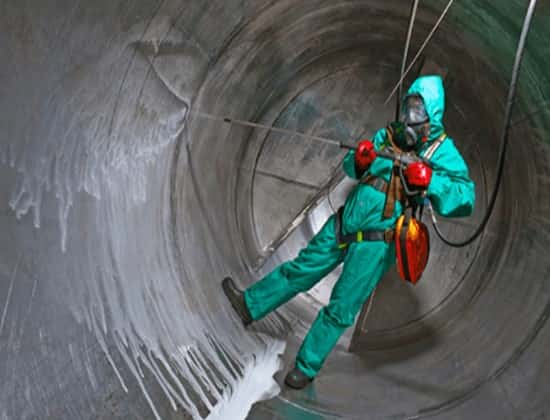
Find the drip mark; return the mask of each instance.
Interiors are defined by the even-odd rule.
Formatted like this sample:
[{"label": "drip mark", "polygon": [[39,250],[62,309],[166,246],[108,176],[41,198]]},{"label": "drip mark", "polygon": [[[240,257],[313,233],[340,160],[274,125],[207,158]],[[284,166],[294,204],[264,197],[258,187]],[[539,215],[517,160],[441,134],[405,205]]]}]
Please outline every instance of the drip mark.
[{"label": "drip mark", "polygon": [[1,336],[6,317],[13,289],[14,283],[15,278],[22,258],[22,255],[20,254],[16,264],[13,271],[11,278],[7,296],[6,301],[0,322],[0,336]]}]

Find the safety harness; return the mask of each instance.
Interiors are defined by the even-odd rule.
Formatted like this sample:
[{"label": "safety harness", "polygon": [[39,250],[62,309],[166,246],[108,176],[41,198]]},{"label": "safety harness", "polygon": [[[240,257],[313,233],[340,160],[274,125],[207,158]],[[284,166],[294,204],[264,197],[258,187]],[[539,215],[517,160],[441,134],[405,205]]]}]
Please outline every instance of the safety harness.
[{"label": "safety harness", "polygon": [[[335,228],[338,247],[345,253],[351,244],[366,241],[382,241],[389,244],[399,239],[404,247],[407,238],[403,233],[403,227],[407,228],[412,218],[413,212],[405,206],[407,197],[398,173],[399,167],[399,162],[395,161],[392,169],[392,173],[389,184],[383,179],[370,174],[360,180],[361,184],[368,185],[380,192],[384,193],[386,197],[384,208],[384,218],[392,217],[394,210],[396,200],[402,203],[405,217],[400,230],[401,233],[400,238],[396,238],[396,228],[390,228],[383,230],[368,230],[347,234],[343,234],[343,220],[344,206],[340,207],[336,213]],[[440,137],[431,144],[424,154],[425,159],[431,159],[439,147],[448,136],[444,133]],[[393,148],[399,150],[392,140],[391,132],[388,129],[387,136],[389,142]]]},{"label": "safety harness", "polygon": [[[393,242],[394,238],[395,230],[391,228],[384,230],[359,231],[354,233],[348,234],[343,234],[343,221],[344,205],[338,209],[336,216],[336,226],[335,228],[338,246],[342,250],[346,251],[348,246],[353,243],[367,241],[383,241],[387,243]],[[379,191],[386,194],[388,189],[388,183],[384,180],[380,178],[372,176],[367,177],[360,183],[369,185]]]}]

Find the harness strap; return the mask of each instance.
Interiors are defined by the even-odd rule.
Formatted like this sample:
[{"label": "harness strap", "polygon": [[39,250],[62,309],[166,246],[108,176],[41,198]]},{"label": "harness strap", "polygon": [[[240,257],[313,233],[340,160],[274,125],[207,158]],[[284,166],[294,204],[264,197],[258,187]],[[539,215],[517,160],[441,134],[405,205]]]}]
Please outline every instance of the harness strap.
[{"label": "harness strap", "polygon": [[433,156],[439,147],[443,142],[448,137],[446,133],[442,133],[427,149],[423,157],[428,160],[430,160]]},{"label": "harness strap", "polygon": [[386,201],[384,206],[384,210],[383,215],[385,219],[393,217],[396,202],[404,203],[405,195],[404,190],[399,173],[399,165],[396,161],[394,163],[388,192],[386,196]]},{"label": "harness strap", "polygon": [[376,190],[385,194],[387,194],[389,188],[389,184],[382,178],[373,175],[369,175],[362,179],[361,179],[360,183],[372,186]]},{"label": "harness strap", "polygon": [[[405,194],[399,173],[399,162],[395,161],[393,165],[389,186],[386,193],[386,201],[385,201],[383,214],[384,218],[392,218],[394,211],[396,202],[400,202],[403,203],[405,199]],[[386,128],[386,139],[390,146],[395,150],[400,151],[400,149],[394,141],[393,135],[390,129]]]},{"label": "harness strap", "polygon": [[393,242],[395,233],[394,229],[390,229],[373,231],[359,231],[351,234],[343,235],[343,215],[344,207],[340,207],[336,214],[335,227],[336,236],[338,247],[339,248],[345,251],[350,244],[359,242],[370,241],[382,241],[388,243]]},{"label": "harness strap", "polygon": [[402,203],[404,202],[404,192],[401,183],[401,179],[398,173],[398,167],[394,166],[392,170],[393,172],[389,183],[383,179],[370,174],[359,182],[371,186],[380,192],[386,194],[386,199],[384,207],[384,218],[392,218],[396,200]]}]

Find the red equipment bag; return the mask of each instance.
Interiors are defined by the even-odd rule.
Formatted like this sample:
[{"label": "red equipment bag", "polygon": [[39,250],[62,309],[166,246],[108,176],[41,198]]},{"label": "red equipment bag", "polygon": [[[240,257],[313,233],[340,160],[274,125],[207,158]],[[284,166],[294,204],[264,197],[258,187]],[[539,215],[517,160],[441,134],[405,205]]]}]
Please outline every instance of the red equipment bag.
[{"label": "red equipment bag", "polygon": [[395,241],[398,271],[402,280],[408,282],[415,284],[419,281],[428,261],[430,248],[429,237],[429,233],[425,224],[413,216],[412,212],[406,211],[397,221],[395,233]]}]

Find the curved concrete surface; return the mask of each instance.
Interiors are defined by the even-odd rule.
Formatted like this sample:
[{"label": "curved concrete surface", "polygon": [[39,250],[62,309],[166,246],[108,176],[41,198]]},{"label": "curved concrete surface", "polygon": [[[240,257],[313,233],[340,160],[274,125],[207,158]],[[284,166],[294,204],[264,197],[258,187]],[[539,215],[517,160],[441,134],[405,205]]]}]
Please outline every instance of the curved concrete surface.
[{"label": "curved concrete surface", "polygon": [[[242,381],[240,377],[269,377],[278,367],[279,340],[292,328],[283,360],[288,364],[317,308],[324,303],[335,275],[246,333],[219,292],[219,280],[230,273],[247,285],[279,262],[296,254],[339,202],[349,185],[338,168],[344,153],[332,146],[200,118],[199,110],[344,140],[367,136],[390,119],[394,105],[380,106],[397,80],[409,9],[407,1],[269,1],[119,0],[84,2],[61,0],[0,2],[0,116],[1,140],[0,225],[0,419],[69,418],[197,418],[211,411],[222,419],[243,417],[236,407],[276,393],[275,384]],[[550,150],[547,102],[550,93],[548,3],[540,1],[529,38],[503,185],[494,215],[484,235],[467,249],[450,249],[434,238],[430,266],[421,284],[414,288],[403,285],[391,271],[377,289],[370,316],[357,322],[353,353],[347,351],[352,331],[345,335],[312,386],[301,392],[287,391],[252,408],[251,419],[395,418],[490,419],[542,419],[550,417],[550,282]],[[426,51],[428,59],[449,70],[446,126],[470,165],[479,196],[474,216],[465,220],[441,221],[448,237],[465,238],[480,220],[495,174],[496,154],[508,82],[526,1],[457,1]],[[421,2],[411,50],[416,51],[445,5],[441,0]]]}]

